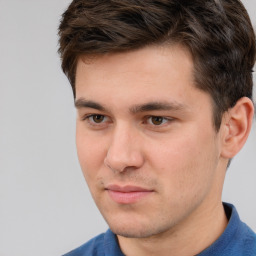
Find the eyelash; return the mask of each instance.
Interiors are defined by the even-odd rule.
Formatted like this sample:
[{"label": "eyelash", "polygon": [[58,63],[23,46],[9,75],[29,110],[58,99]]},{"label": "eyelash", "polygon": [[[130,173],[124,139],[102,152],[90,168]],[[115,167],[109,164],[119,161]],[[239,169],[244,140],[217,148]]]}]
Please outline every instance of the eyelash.
[{"label": "eyelash", "polygon": [[[159,127],[164,125],[166,123],[173,120],[172,118],[169,118],[161,116],[148,116],[145,118],[148,123],[151,117],[151,120],[150,125],[158,127],[156,126],[160,126]],[[153,120],[152,120],[153,118],[160,119],[163,121],[159,124],[153,124]]]},{"label": "eyelash", "polygon": [[[175,119],[173,118],[161,116],[156,116],[150,115],[152,116],[146,116],[144,119],[143,123],[147,123],[150,118],[158,118],[163,120],[164,121],[159,124],[153,124],[151,120],[151,122],[150,125],[156,127],[162,127],[165,123],[170,122],[171,122]],[[104,124],[106,121],[98,123],[97,123],[94,121],[89,120],[94,117],[104,117],[102,118],[107,119],[108,117],[104,115],[98,114],[89,114],[91,115],[87,115],[82,118],[83,121],[87,121],[91,126],[95,126],[99,127],[99,126]]]},{"label": "eyelash", "polygon": [[94,122],[95,121],[90,121],[90,119],[97,116],[99,117],[108,118],[104,115],[98,114],[89,114],[91,115],[87,115],[82,118],[83,121],[87,121],[90,125],[95,126],[100,126],[98,125],[102,124],[102,122],[98,123]]}]

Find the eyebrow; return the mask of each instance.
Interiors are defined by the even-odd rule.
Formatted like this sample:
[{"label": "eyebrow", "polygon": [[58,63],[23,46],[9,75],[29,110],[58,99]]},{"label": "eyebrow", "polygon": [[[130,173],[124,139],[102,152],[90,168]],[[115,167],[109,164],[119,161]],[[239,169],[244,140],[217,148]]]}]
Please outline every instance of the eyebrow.
[{"label": "eyebrow", "polygon": [[164,102],[151,102],[140,105],[136,105],[131,108],[130,107],[130,112],[134,114],[141,112],[153,111],[164,110],[173,110],[177,111],[184,110],[188,108],[185,104],[183,104],[176,102],[168,102],[162,101]]},{"label": "eyebrow", "polygon": [[102,105],[96,102],[84,99],[85,98],[80,98],[76,100],[75,101],[75,107],[78,109],[85,108],[89,108],[96,109],[100,111],[107,111],[107,109]]},{"label": "eyebrow", "polygon": [[[168,110],[180,111],[188,109],[187,105],[176,102],[167,102],[165,101],[161,102],[157,101],[153,101],[144,104],[140,104],[132,106],[129,110],[132,114],[140,113],[145,112],[151,111]],[[101,103],[94,102],[96,101],[87,100],[84,98],[80,98],[76,100],[75,101],[75,106],[77,109],[86,108],[90,108],[106,112],[110,112],[105,106],[100,104]]]}]

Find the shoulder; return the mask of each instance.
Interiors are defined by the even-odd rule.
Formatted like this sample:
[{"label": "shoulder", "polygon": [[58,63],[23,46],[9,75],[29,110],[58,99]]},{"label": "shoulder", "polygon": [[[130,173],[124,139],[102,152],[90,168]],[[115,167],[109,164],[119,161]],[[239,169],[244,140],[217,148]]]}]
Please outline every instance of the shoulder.
[{"label": "shoulder", "polygon": [[244,223],[240,219],[237,211],[235,207],[230,204],[224,203],[224,206],[227,217],[230,220],[225,230],[221,236],[209,247],[199,254],[201,256],[231,256],[229,255],[236,256],[256,256],[256,234]]},{"label": "shoulder", "polygon": [[115,256],[124,256],[119,246],[116,235],[109,229],[108,229],[106,233],[103,233],[93,238],[87,242],[76,249],[62,256]]},{"label": "shoulder", "polygon": [[104,255],[104,241],[105,233],[103,233],[93,238],[79,247],[73,250],[68,253],[63,255],[64,256],[89,256],[87,255],[94,256],[100,256]]},{"label": "shoulder", "polygon": [[231,208],[232,206],[232,213],[231,217],[233,222],[234,227],[236,228],[231,240],[230,239],[230,244],[231,244],[234,250],[236,250],[237,254],[237,255],[256,256],[256,235],[254,231],[246,224],[240,220],[240,219],[236,210],[234,206],[230,205]]},{"label": "shoulder", "polygon": [[237,244],[238,248],[239,251],[239,249],[244,253],[241,255],[256,256],[256,235],[253,230],[244,223],[242,221],[241,226],[240,232],[237,232],[237,236],[240,236],[240,243]]}]

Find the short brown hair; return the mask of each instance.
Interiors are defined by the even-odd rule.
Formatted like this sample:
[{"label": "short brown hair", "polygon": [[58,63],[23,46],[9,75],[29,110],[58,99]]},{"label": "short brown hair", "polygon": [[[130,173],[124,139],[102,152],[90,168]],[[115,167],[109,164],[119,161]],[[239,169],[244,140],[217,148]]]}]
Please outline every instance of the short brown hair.
[{"label": "short brown hair", "polygon": [[75,77],[78,57],[82,55],[101,54],[127,51],[141,48],[148,45],[167,43],[179,43],[188,48],[194,58],[194,74],[196,86],[211,95],[214,105],[214,123],[216,130],[220,127],[222,114],[236,103],[238,99],[244,96],[252,98],[252,71],[255,61],[255,36],[250,19],[242,3],[238,0],[116,0],[73,0],[68,9],[64,12],[59,28],[59,51],[62,61],[62,68],[70,81],[75,98]]}]

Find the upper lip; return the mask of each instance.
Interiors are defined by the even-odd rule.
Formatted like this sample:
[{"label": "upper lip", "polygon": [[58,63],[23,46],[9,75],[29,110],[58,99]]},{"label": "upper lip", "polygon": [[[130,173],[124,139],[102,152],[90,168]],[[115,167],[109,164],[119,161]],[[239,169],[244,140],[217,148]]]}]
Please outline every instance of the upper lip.
[{"label": "upper lip", "polygon": [[118,185],[114,185],[116,184],[112,185],[108,185],[106,188],[106,190],[110,190],[113,191],[126,193],[133,192],[149,192],[153,190],[137,186],[129,185],[122,186]]}]

